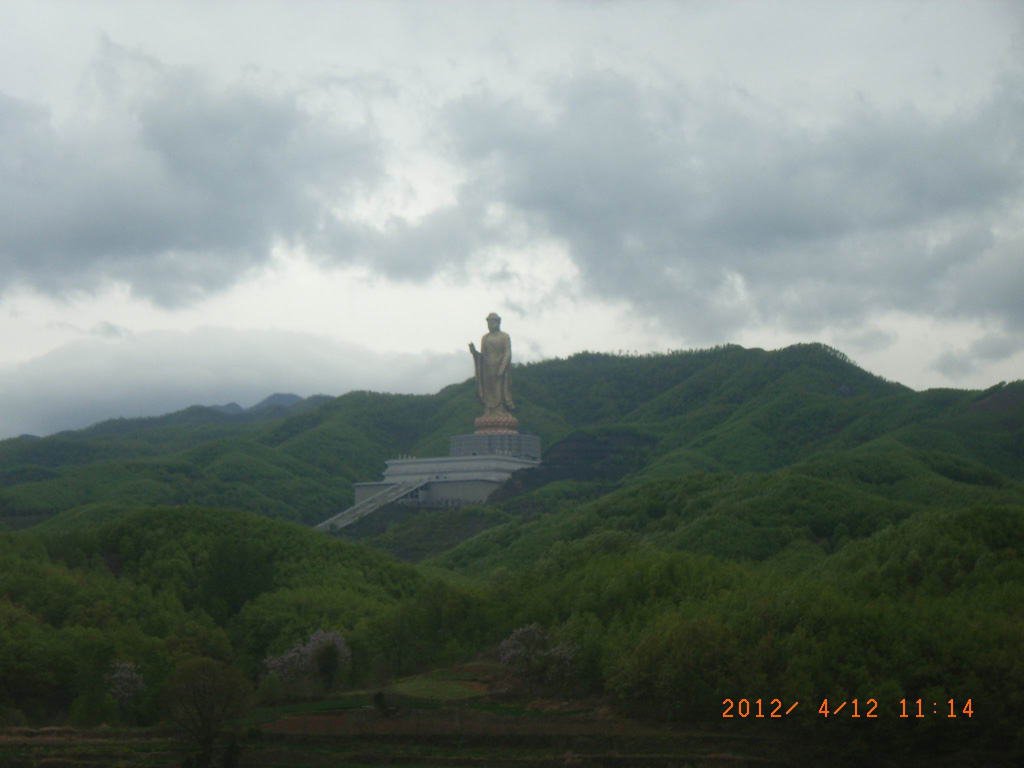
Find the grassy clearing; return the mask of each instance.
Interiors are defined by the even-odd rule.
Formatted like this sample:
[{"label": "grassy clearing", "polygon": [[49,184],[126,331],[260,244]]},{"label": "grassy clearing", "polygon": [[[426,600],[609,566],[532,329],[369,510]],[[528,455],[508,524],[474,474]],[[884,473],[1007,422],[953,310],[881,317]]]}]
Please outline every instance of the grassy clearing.
[{"label": "grassy clearing", "polygon": [[476,661],[464,664],[458,664],[451,667],[440,667],[416,676],[434,679],[457,680],[489,681],[502,674],[506,669],[496,662]]},{"label": "grassy clearing", "polygon": [[396,683],[392,688],[398,693],[404,696],[441,701],[458,701],[482,697],[486,692],[482,685],[474,686],[471,682],[441,679],[421,678],[412,678]]}]

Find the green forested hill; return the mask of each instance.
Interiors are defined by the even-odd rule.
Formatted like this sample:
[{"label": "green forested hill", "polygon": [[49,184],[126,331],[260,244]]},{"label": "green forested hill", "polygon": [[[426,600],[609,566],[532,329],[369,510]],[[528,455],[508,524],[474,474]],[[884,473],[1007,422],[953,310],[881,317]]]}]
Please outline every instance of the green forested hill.
[{"label": "green forested hill", "polygon": [[[353,653],[347,680],[366,685],[494,648],[517,627],[537,623],[572,664],[549,668],[534,682],[562,695],[601,695],[636,714],[694,722],[719,721],[724,698],[816,702],[794,717],[798,733],[861,744],[862,756],[884,743],[901,755],[1004,741],[1024,756],[1024,663],[1018,650],[1024,622],[1024,381],[1001,384],[984,391],[913,390],[871,375],[828,347],[808,343],[773,352],[734,347],[638,357],[589,354],[515,367],[512,380],[522,428],[543,437],[544,465],[517,474],[482,508],[418,510],[392,505],[346,529],[344,541],[286,522],[315,523],[351,502],[353,482],[376,479],[390,456],[445,455],[451,435],[468,432],[479,409],[471,380],[426,397],[360,392],[236,414],[198,407],[154,419],[118,420],[50,438],[0,441],[0,520],[18,531],[0,534],[0,722],[88,720],[112,707],[103,677],[119,660],[138,664],[150,687],[134,720],[149,723],[158,715],[159,689],[177,661],[199,655],[230,661],[275,697],[264,663],[322,627],[343,633]],[[826,721],[815,710],[823,699],[878,701],[879,722]],[[899,701],[956,702],[958,720],[898,718]]]},{"label": "green forested hill", "polygon": [[160,687],[178,660],[203,655],[241,665],[252,677],[259,676],[264,657],[282,652],[320,627],[344,628],[351,644],[358,647],[359,635],[384,637],[380,616],[423,588],[424,579],[412,569],[374,551],[299,527],[248,513],[190,507],[136,510],[108,523],[41,538],[27,532],[0,535],[0,726],[11,710],[35,720],[70,718],[85,723],[118,717],[105,677],[115,662],[131,661],[147,681],[138,716],[151,720],[159,716]]},{"label": "green forested hill", "polygon": [[[774,352],[729,346],[702,351],[631,357],[584,353],[568,359],[516,366],[514,385],[522,428],[540,435],[546,451],[566,452],[559,442],[582,432],[611,428],[644,436],[649,444],[630,470],[656,477],[674,477],[693,471],[770,471],[851,450],[886,437],[908,447],[937,451],[951,458],[931,462],[955,474],[978,465],[1007,479],[1021,477],[1022,426],[1020,383],[983,392],[940,390],[918,393],[867,373],[830,348],[809,343]],[[288,407],[274,405],[237,414],[197,406],[163,417],[115,420],[41,439],[21,438],[0,442],[0,519],[15,529],[56,516],[79,523],[143,505],[195,504],[242,509],[311,525],[352,503],[352,482],[377,479],[386,459],[398,455],[446,455],[450,436],[470,431],[478,408],[470,381],[426,397],[355,392],[336,398],[315,397]],[[597,472],[607,484],[607,471]]]}]

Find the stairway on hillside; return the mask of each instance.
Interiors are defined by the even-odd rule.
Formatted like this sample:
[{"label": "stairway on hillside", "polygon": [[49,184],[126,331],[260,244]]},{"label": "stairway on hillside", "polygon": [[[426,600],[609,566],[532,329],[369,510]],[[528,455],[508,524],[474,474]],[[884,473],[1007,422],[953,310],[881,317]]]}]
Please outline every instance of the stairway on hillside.
[{"label": "stairway on hillside", "polygon": [[376,510],[386,504],[397,500],[427,484],[428,480],[410,480],[398,483],[326,520],[314,527],[318,530],[327,531],[345,527]]}]

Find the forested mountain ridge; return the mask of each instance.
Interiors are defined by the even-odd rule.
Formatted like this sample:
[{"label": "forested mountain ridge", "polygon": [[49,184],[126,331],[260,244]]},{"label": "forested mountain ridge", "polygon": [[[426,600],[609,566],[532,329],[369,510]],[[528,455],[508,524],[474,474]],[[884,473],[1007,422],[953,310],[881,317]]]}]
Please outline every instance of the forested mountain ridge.
[{"label": "forested mountain ridge", "polygon": [[[633,470],[667,478],[692,471],[767,471],[798,464],[818,455],[846,451],[886,437],[911,447],[927,447],[1010,478],[1021,478],[1022,423],[1019,382],[982,392],[935,390],[918,393],[863,371],[834,349],[808,343],[773,352],[732,346],[662,355],[628,356],[582,353],[570,358],[516,366],[513,374],[521,427],[540,435],[546,451],[559,452],[559,442],[581,431],[617,429],[644,435],[649,445]],[[0,442],[0,521],[19,528],[58,515],[79,520],[102,518],[142,505],[198,505],[237,508],[312,524],[352,503],[352,483],[377,479],[386,459],[399,455],[446,455],[450,436],[470,431],[478,408],[471,380],[426,396],[353,392],[333,399],[319,396],[281,406],[275,402],[234,415],[199,405],[165,416],[143,419],[119,419],[41,439],[14,439]]]}]

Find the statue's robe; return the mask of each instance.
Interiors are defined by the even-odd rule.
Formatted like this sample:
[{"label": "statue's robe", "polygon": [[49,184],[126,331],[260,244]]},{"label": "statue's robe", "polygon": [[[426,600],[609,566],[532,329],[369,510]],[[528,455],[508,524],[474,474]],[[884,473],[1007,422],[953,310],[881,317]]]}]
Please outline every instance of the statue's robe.
[{"label": "statue's robe", "polygon": [[[480,353],[474,357],[479,397],[485,406],[487,415],[506,413],[514,409],[510,391],[511,348],[509,335],[501,331],[494,331],[482,336]],[[504,366],[504,373],[499,375],[498,371]]]}]

